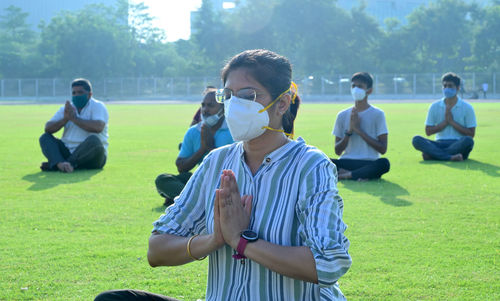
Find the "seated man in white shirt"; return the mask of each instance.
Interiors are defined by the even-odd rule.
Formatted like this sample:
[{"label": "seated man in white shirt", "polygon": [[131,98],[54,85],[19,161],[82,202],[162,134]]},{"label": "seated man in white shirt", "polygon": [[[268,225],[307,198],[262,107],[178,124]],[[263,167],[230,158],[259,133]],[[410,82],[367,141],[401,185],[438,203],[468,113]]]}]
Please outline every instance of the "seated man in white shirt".
[{"label": "seated man in white shirt", "polygon": [[[45,132],[39,139],[42,152],[49,162],[43,162],[40,167],[42,171],[47,171],[58,170],[64,172],[72,172],[76,169],[101,169],[106,164],[108,141],[108,111],[103,103],[92,98],[92,88],[90,82],[86,79],[81,78],[73,80],[71,85],[72,93],[72,101],[67,101],[49,121],[45,124]],[[64,131],[61,140],[51,135],[64,127]]]},{"label": "seated man in white shirt", "polygon": [[333,132],[335,136],[335,153],[342,156],[338,159],[331,159],[333,163],[337,166],[339,180],[345,179],[362,180],[379,178],[390,169],[390,164],[388,159],[384,158],[380,158],[380,154],[384,154],[387,150],[387,142],[388,134],[384,112],[380,109],[370,105],[368,102],[368,95],[372,93],[373,78],[368,72],[358,72],[353,75],[351,79],[351,92],[355,102],[354,106],[344,110],[338,113]]}]

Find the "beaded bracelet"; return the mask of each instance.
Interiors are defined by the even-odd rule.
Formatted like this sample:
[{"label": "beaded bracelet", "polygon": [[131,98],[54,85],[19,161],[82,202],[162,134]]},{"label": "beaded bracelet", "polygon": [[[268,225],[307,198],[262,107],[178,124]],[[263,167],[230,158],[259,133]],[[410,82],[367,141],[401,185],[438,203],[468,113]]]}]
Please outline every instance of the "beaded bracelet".
[{"label": "beaded bracelet", "polygon": [[205,256],[201,258],[197,258],[191,254],[190,247],[192,240],[196,237],[200,235],[196,234],[194,235],[188,240],[187,245],[187,253],[189,256],[190,257],[195,260],[200,261],[206,258],[208,256]]}]

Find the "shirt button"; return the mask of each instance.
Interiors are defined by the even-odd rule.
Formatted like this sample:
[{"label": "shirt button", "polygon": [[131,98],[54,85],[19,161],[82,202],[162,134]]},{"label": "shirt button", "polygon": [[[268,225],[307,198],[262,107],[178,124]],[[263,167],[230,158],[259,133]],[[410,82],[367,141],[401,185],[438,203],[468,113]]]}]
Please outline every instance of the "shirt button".
[{"label": "shirt button", "polygon": [[271,158],[267,157],[269,158],[265,158],[267,159],[265,160],[267,164],[268,163],[271,162]]}]

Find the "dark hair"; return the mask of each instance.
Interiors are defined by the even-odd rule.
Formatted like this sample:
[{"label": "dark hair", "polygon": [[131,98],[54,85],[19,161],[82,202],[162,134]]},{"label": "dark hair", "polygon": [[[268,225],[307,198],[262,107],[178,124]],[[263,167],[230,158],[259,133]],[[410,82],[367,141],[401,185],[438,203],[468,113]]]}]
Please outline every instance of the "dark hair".
[{"label": "dark hair", "polygon": [[204,90],[203,95],[203,100],[207,99],[207,100],[209,99],[217,105],[218,106],[223,108],[221,109],[224,109],[224,105],[217,102],[216,99],[216,93],[217,89],[215,87],[209,86]]},{"label": "dark hair", "polygon": [[351,82],[355,81],[359,81],[365,83],[368,89],[372,88],[373,84],[373,77],[367,72],[358,72],[354,74],[353,74],[351,78]]},{"label": "dark hair", "polygon": [[[221,72],[221,76],[224,86],[230,72],[240,68],[244,68],[248,69],[251,76],[269,92],[273,100],[291,87],[292,77],[292,69],[289,60],[285,57],[268,50],[259,49],[247,50],[238,54],[230,59],[223,68]],[[294,123],[301,100],[297,94],[294,101],[290,105],[288,111],[282,116],[282,126],[286,134],[293,134],[294,130]],[[296,90],[291,92],[296,94]]]},{"label": "dark hair", "polygon": [[205,96],[210,93],[213,93],[215,98],[215,94],[217,90],[214,86],[207,86],[203,92],[203,96]]},{"label": "dark hair", "polygon": [[449,81],[447,82],[452,82],[458,87],[460,87],[461,79],[458,75],[452,72],[448,72],[444,74],[441,79],[442,82]]},{"label": "dark hair", "polygon": [[90,81],[84,78],[76,78],[78,79],[74,79],[71,84],[71,87],[80,86],[84,88],[87,92],[92,92],[92,87]]}]

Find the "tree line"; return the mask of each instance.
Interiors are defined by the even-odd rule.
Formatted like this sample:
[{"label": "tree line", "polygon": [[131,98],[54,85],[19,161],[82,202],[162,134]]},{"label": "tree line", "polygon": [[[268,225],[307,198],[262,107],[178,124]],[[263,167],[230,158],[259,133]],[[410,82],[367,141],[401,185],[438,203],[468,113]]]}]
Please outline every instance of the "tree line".
[{"label": "tree line", "polygon": [[12,5],[0,13],[0,78],[43,78],[84,76],[91,78],[118,77],[150,77],[217,76],[225,60],[244,49],[266,48],[287,56],[294,65],[295,78],[314,75],[348,74],[361,70],[377,73],[476,72],[498,72],[500,68],[500,0],[492,0],[485,7],[459,0],[437,0],[415,10],[409,15],[407,24],[402,24],[396,19],[386,19],[383,27],[361,5],[349,11],[339,8],[333,0],[260,0],[246,1],[232,10],[216,11],[209,1],[204,0],[192,27],[194,29],[190,39],[167,43],[165,39],[168,32],[155,27],[144,3],[131,4],[123,0],[117,0],[114,6],[98,4],[87,5],[79,11],[61,11],[47,23],[42,22],[38,25],[39,31],[33,31],[26,21],[29,14]]}]

